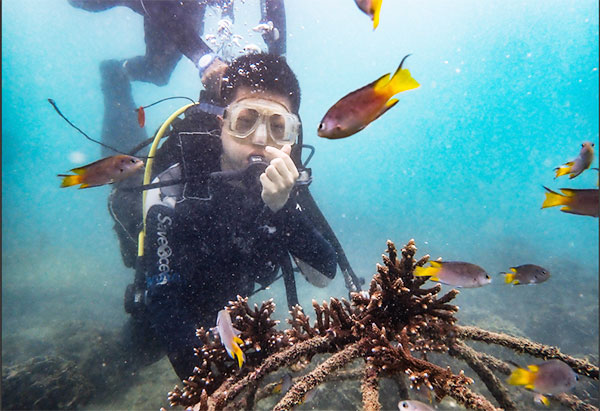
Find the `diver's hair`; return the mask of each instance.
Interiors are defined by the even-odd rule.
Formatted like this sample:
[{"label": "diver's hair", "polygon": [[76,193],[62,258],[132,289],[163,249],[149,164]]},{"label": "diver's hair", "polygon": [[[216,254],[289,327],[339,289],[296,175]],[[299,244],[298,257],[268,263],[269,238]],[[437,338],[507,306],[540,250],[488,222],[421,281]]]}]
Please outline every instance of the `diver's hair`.
[{"label": "diver's hair", "polygon": [[254,91],[266,91],[287,96],[290,100],[292,112],[298,113],[300,102],[300,89],[298,80],[284,57],[264,53],[245,55],[231,61],[222,78],[221,89],[221,97],[225,106],[231,103],[237,91],[242,85]]}]

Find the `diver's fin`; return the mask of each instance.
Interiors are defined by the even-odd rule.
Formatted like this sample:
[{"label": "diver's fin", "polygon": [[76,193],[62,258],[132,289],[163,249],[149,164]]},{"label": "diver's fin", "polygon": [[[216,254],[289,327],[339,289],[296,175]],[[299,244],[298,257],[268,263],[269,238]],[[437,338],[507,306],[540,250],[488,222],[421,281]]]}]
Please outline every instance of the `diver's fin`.
[{"label": "diver's fin", "polygon": [[301,273],[308,282],[316,287],[323,288],[330,284],[331,279],[323,274],[318,270],[313,267],[299,258],[292,255],[294,261],[299,269]]}]

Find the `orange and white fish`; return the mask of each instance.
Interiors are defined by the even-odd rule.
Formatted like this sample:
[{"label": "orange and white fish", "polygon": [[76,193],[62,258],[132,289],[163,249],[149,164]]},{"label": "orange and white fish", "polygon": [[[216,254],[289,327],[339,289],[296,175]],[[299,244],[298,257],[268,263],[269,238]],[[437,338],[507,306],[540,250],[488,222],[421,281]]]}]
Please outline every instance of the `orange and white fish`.
[{"label": "orange and white fish", "polygon": [[144,167],[144,162],[136,157],[125,155],[115,155],[97,161],[84,166],[69,170],[76,175],[60,174],[58,176],[63,178],[60,187],[66,187],[81,184],[80,189],[105,185],[114,183],[125,179],[131,176]]},{"label": "orange and white fish", "polygon": [[408,55],[402,59],[398,68],[390,79],[390,72],[371,83],[346,95],[332,106],[327,112],[319,124],[317,134],[321,137],[332,139],[344,138],[356,133],[378,118],[397,103],[398,99],[390,99],[398,93],[416,88],[421,85],[413,79],[408,69],[402,69],[403,64]]},{"label": "orange and white fish", "polygon": [[545,208],[557,206],[564,206],[560,210],[566,213],[596,217],[599,217],[600,206],[599,199],[599,189],[575,189],[561,188],[562,195],[544,186],[547,191],[544,196],[546,196],[541,208]]},{"label": "orange and white fish", "polygon": [[590,142],[585,142],[581,144],[581,148],[582,147],[578,156],[574,159],[560,166],[555,168],[556,174],[555,179],[563,175],[569,174],[569,178],[572,179],[578,176],[584,171],[590,167],[593,161],[594,151],[594,143]]},{"label": "orange and white fish", "polygon": [[559,394],[571,390],[575,385],[578,378],[576,373],[565,363],[557,359],[553,359],[537,365],[528,365],[527,369],[523,368],[518,368],[512,372],[507,382],[512,385],[520,385],[541,395],[536,395],[536,400],[542,401],[545,405],[549,405],[549,400],[542,394],[550,394],[548,395]]},{"label": "orange and white fish", "polygon": [[237,360],[240,370],[245,359],[245,355],[238,344],[243,345],[243,341],[238,336],[241,332],[232,326],[231,318],[229,312],[225,309],[219,311],[217,318],[217,329],[221,342],[225,347],[229,356],[233,359]]},{"label": "orange and white fish", "polygon": [[490,283],[491,279],[484,269],[474,264],[466,262],[454,261],[438,262],[440,261],[430,261],[431,267],[415,267],[414,276],[430,276],[430,280],[441,282],[441,283],[458,287],[473,288],[480,287]]},{"label": "orange and white fish", "polygon": [[380,11],[382,3],[382,0],[354,0],[359,9],[369,16],[373,22],[373,30],[375,30],[379,23],[379,19]]}]

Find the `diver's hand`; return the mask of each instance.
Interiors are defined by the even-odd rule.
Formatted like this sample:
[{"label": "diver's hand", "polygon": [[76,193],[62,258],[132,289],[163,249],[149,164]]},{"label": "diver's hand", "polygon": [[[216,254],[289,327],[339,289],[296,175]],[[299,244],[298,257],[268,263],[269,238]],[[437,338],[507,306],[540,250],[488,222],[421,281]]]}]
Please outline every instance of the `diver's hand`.
[{"label": "diver's hand", "polygon": [[291,145],[287,144],[280,149],[269,146],[265,147],[266,158],[271,162],[263,174],[260,175],[260,181],[262,185],[261,197],[267,206],[274,212],[279,211],[285,204],[289,198],[290,193],[299,175],[298,171],[293,161],[290,156],[291,150]]},{"label": "diver's hand", "polygon": [[217,57],[204,71],[202,75],[201,80],[203,84],[205,89],[211,94],[218,95],[222,77],[226,70],[228,65]]}]

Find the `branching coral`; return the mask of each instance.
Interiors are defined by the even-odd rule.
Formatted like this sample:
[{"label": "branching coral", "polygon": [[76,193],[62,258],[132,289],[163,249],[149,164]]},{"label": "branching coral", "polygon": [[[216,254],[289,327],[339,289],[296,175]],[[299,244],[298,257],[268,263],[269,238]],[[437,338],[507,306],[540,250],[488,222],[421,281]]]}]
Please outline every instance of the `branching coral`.
[{"label": "branching coral", "polygon": [[[456,326],[458,307],[450,303],[459,292],[453,289],[442,296],[440,284],[424,289],[426,279],[412,275],[415,267],[424,265],[430,256],[415,259],[416,247],[412,239],[401,251],[400,259],[393,243],[388,241],[387,256],[383,255],[384,266],[378,264],[368,292],[352,293],[351,300],[331,298],[329,303],[312,301],[316,319],[313,323],[300,306],[295,306],[288,321],[290,328],[279,332],[270,317],[275,307],[272,300],[250,309],[245,298],[228,304],[234,326],[241,331],[247,361],[240,371],[229,358],[222,344],[202,328],[197,332],[204,345],[196,351],[203,363],[185,383],[183,389],[176,387],[169,395],[171,404],[199,409],[252,408],[255,402],[269,393],[258,387],[263,378],[283,367],[298,370],[310,363],[316,354],[327,353],[332,354],[308,373],[297,378],[276,406],[275,410],[288,410],[302,402],[309,392],[325,381],[343,373],[362,380],[363,406],[366,410],[379,410],[379,378],[390,377],[397,381],[401,390],[406,392],[405,377],[411,388],[431,390],[439,401],[448,395],[469,409],[498,410],[490,400],[468,388],[473,381],[462,370],[457,373],[428,361],[428,353],[433,352],[451,355],[466,362],[484,382],[499,406],[509,410],[518,408],[495,373],[510,374],[510,365],[488,354],[478,352],[465,344],[464,340],[477,340],[505,346],[519,352],[543,358],[558,358],[567,362],[577,373],[598,380],[598,367],[586,361],[573,358],[561,353],[557,348],[475,328]],[[595,409],[572,395],[564,394],[555,398],[573,409]],[[360,357],[364,364],[362,371],[344,371],[344,367]]]}]

